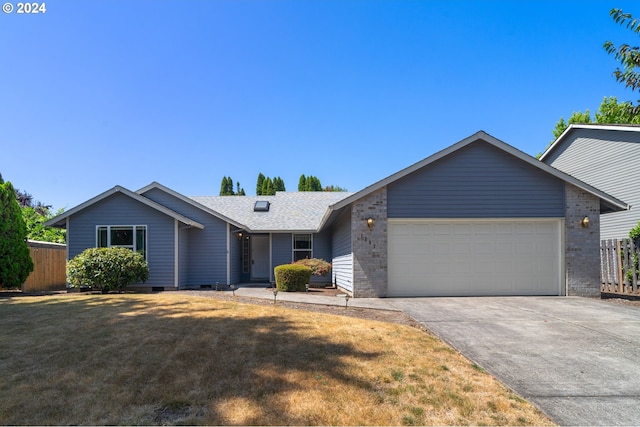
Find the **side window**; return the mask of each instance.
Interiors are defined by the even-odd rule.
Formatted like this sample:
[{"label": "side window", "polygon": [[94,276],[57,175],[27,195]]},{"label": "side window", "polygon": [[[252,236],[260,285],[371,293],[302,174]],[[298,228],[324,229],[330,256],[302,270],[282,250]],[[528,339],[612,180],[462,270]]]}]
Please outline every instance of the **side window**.
[{"label": "side window", "polygon": [[312,258],[312,234],[293,234],[293,262],[297,261],[301,259]]}]

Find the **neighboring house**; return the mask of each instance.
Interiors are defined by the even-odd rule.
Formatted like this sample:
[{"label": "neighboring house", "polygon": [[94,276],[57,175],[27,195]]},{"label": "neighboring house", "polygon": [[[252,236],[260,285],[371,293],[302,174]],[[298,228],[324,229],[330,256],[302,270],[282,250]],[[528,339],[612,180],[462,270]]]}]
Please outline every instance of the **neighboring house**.
[{"label": "neighboring house", "polygon": [[599,214],[627,209],[626,203],[545,164],[481,131],[470,137],[356,193],[304,192],[278,193],[274,196],[187,197],[155,182],[135,192],[117,186],[51,220],[46,225],[66,227],[69,259],[89,247],[122,245],[144,253],[150,266],[150,278],[143,286],[153,289],[185,289],[224,284],[273,281],[273,267],[309,256],[333,261],[332,283],[358,297],[497,295],[599,295]]},{"label": "neighboring house", "polygon": [[628,238],[630,229],[636,226],[640,220],[640,183],[636,170],[640,164],[640,126],[630,125],[572,124],[563,133],[541,156],[540,160],[601,190],[631,205],[632,209],[603,215],[600,229],[601,239],[613,239]]}]

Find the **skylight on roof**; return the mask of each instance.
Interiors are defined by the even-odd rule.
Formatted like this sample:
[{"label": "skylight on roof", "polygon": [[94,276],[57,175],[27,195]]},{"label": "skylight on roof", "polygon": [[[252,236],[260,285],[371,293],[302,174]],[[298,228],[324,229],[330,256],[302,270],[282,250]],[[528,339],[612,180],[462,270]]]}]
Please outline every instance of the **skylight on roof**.
[{"label": "skylight on roof", "polygon": [[254,205],[254,212],[267,212],[269,211],[270,203],[269,201],[256,201]]}]

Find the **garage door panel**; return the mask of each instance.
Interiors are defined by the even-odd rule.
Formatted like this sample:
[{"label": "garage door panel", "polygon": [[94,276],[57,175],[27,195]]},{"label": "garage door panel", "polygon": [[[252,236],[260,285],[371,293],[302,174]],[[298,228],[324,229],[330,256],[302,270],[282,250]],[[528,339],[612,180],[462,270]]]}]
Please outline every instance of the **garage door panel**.
[{"label": "garage door panel", "polygon": [[561,245],[561,219],[547,221],[533,220],[472,220],[464,221],[390,220],[388,230],[388,296],[451,296],[476,295],[560,295],[562,262]]}]

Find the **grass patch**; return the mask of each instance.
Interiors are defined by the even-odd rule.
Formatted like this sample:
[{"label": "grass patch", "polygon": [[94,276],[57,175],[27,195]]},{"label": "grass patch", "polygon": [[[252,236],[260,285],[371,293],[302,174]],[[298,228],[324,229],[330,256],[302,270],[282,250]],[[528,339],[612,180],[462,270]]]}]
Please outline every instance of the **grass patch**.
[{"label": "grass patch", "polygon": [[456,425],[464,424],[551,425],[550,420],[487,374],[472,367],[470,362],[455,352],[443,351],[443,342],[424,332],[407,326],[300,311],[277,306],[254,305],[167,293],[148,295],[74,295],[3,298],[0,303],[0,424],[63,425],[73,424],[122,425],[198,424],[203,425]]}]

